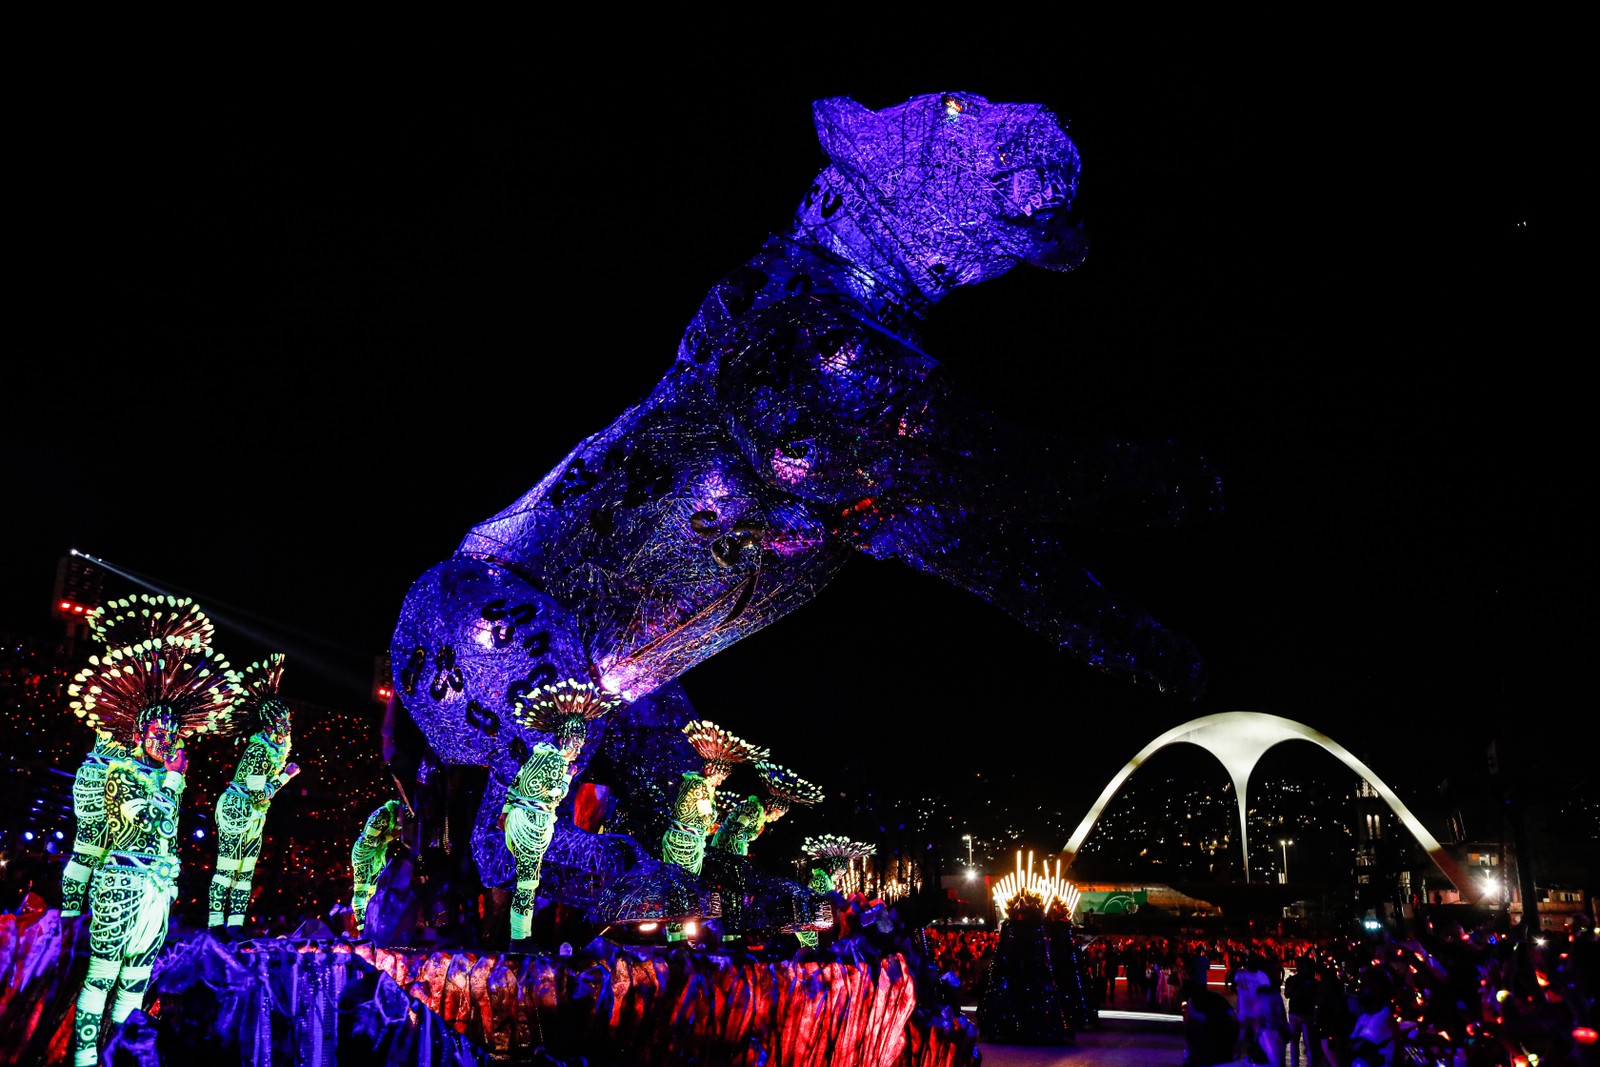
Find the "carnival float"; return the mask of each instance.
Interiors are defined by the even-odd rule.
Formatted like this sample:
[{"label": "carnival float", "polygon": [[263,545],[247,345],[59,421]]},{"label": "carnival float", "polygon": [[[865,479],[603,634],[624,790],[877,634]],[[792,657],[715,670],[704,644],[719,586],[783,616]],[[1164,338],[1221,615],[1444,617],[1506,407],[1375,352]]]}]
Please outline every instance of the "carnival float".
[{"label": "carnival float", "polygon": [[[945,295],[1026,265],[1069,271],[1084,256],[1083,237],[1068,213],[1079,179],[1078,149],[1048,108],[944,91],[874,111],[844,96],[815,102],[814,123],[827,162],[801,196],[793,223],[713,287],[683,333],[674,361],[652,392],[574,448],[523,495],[468,530],[456,549],[414,582],[400,607],[390,649],[395,704],[427,742],[422,775],[460,766],[487,770],[468,842],[482,884],[511,894],[511,938],[470,951],[434,952],[385,942],[383,911],[372,895],[410,804],[403,796],[372,813],[352,849],[352,931],[305,929],[292,938],[241,940],[230,936],[273,791],[291,777],[288,719],[276,697],[281,659],[116,704],[106,677],[89,678],[80,716],[112,742],[132,745],[158,705],[170,730],[223,729],[248,738],[229,808],[211,913],[217,933],[130,960],[143,985],[115,985],[119,1014],[103,1035],[57,1011],[68,977],[11,991],[33,1006],[34,1029],[5,1033],[10,1049],[60,1049],[60,1033],[74,1033],[80,1063],[100,1048],[138,1062],[291,1063],[976,1064],[977,1029],[940,1000],[917,938],[888,907],[839,883],[872,846],[828,833],[828,769],[819,753],[771,753],[755,705],[699,715],[678,684],[684,672],[809,603],[855,552],[893,560],[980,596],[1080,661],[1134,683],[1193,697],[1203,685],[1203,664],[1188,642],[1092,576],[1067,541],[1073,527],[1171,524],[1215,510],[1218,483],[1203,461],[1165,443],[1084,448],[1006,423],[963,397],[921,343],[924,314]],[[208,637],[188,616],[107,653],[114,668],[186,658],[182,678],[204,671]],[[761,849],[763,829],[781,818],[804,820],[809,877]],[[552,908],[577,918],[585,939],[541,942],[538,916]],[[47,953],[53,925],[42,922],[15,951]],[[723,790],[735,767],[756,774],[759,791]],[[1044,914],[1030,944],[1061,952]],[[78,1008],[104,1006],[98,978]],[[74,877],[92,886],[93,864],[75,859]],[[139,771],[160,786],[159,759]],[[585,781],[601,756],[607,781]]]}]

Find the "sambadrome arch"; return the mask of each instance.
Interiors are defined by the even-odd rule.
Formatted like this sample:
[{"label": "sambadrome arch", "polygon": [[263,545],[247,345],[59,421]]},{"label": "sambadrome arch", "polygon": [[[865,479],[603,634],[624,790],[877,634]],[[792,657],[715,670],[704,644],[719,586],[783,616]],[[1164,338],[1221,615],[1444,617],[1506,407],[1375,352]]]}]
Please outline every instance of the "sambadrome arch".
[{"label": "sambadrome arch", "polygon": [[1237,800],[1246,876],[1249,880],[1248,839],[1248,786],[1251,773],[1266,751],[1285,741],[1306,740],[1321,747],[1370,784],[1427,853],[1431,860],[1467,901],[1478,901],[1482,890],[1463,867],[1439,843],[1390,788],[1368,766],[1331,738],[1298,722],[1265,713],[1234,711],[1200,717],[1167,731],[1149,743],[1114,775],[1070,838],[1063,851],[1064,863],[1070,865],[1099,816],[1131,774],[1158,750],[1175,743],[1191,743],[1206,749],[1222,763],[1231,779]]}]

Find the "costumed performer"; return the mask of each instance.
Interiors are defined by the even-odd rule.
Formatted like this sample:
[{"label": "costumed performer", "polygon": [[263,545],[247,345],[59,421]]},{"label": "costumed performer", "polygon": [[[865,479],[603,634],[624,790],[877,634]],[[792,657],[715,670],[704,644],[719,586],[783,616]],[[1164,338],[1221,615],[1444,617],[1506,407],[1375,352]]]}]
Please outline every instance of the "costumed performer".
[{"label": "costumed performer", "polygon": [[[802,844],[802,851],[821,865],[811,870],[811,888],[825,894],[839,891],[837,876],[848,869],[854,860],[875,854],[875,846],[838,835],[825,834],[817,837],[807,837]],[[797,936],[801,943],[809,947],[817,947],[818,937],[816,931],[798,931]]]},{"label": "costumed performer", "polygon": [[[69,928],[65,942],[74,942],[92,877],[106,853],[105,777],[110,761],[130,755],[131,747],[106,729],[96,729],[92,748],[74,776],[73,795],[75,830],[73,853],[63,871],[60,915]],[[207,648],[215,631],[212,623],[191,600],[141,593],[137,597],[112,600],[91,612],[86,619],[93,637],[107,650],[125,647],[147,639],[165,640],[169,636],[194,639]]]},{"label": "costumed performer", "polygon": [[684,734],[702,760],[702,773],[685,771],[671,810],[670,820],[662,839],[662,860],[699,875],[703,864],[707,836],[716,818],[716,791],[725,781],[735,764],[766,756],[770,751],[761,749],[706,720],[692,720],[683,727]]},{"label": "costumed performer", "polygon": [[77,1000],[71,1047],[72,1062],[82,1067],[96,1063],[98,1041],[110,999],[109,1023],[116,1026],[143,1003],[154,960],[167,935],[170,902],[177,895],[179,806],[187,764],[183,739],[209,730],[231,702],[233,693],[227,662],[201,646],[197,638],[169,635],[89,658],[91,666],[78,673],[69,689],[72,709],[94,729],[129,739],[131,752],[109,762],[105,774],[106,849],[89,885],[91,957],[87,978]]},{"label": "costumed performer", "polygon": [[91,879],[106,855],[108,831],[105,808],[105,781],[107,771],[112,760],[129,756],[133,750],[128,745],[107,732],[96,731],[91,749],[75,773],[72,790],[75,829],[72,853],[63,870],[61,889],[61,919],[68,929],[63,938],[69,943],[75,940],[79,922],[86,905]]},{"label": "costumed performer", "polygon": [[361,936],[365,923],[367,905],[375,892],[377,880],[388,863],[391,846],[400,839],[403,827],[403,809],[400,801],[391,799],[382,804],[370,814],[352,848],[351,861],[353,876],[353,891],[350,905],[357,936]]},{"label": "costumed performer", "polygon": [[564,680],[517,697],[511,716],[526,729],[553,734],[555,743],[536,742],[508,789],[498,824],[515,862],[515,886],[510,909],[510,952],[528,952],[533,949],[531,933],[543,857],[554,836],[557,806],[568,793],[573,775],[573,766],[587,738],[587,723],[611,710],[618,703],[590,683]]},{"label": "costumed performer", "polygon": [[719,892],[721,911],[720,928],[724,942],[741,939],[745,931],[745,905],[752,881],[748,856],[749,844],[763,831],[766,821],[763,803],[758,796],[750,795],[730,805],[721,804],[723,794],[718,794],[718,807],[725,810],[709,844],[709,848],[703,863],[703,877],[712,883]]},{"label": "costumed performer", "polygon": [[235,679],[237,696],[217,732],[233,735],[245,745],[230,782],[220,795],[215,810],[218,856],[209,891],[209,928],[214,935],[227,939],[241,931],[251,896],[253,874],[259,856],[268,808],[275,794],[299,772],[298,766],[287,762],[291,743],[291,711],[279,696],[285,656],[274,652],[265,661],[253,662]]},{"label": "costumed performer", "polygon": [[748,795],[734,806],[721,821],[711,838],[709,847],[743,857],[748,856],[749,844],[762,833],[767,820],[763,803],[756,795]]}]

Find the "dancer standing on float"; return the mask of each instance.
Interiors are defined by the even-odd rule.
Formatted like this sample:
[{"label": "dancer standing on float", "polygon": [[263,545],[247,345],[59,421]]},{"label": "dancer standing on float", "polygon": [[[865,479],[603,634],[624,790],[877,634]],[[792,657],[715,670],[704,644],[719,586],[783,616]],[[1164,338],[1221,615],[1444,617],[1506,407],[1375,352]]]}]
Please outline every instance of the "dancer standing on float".
[{"label": "dancer standing on float", "polygon": [[750,843],[760,836],[767,822],[763,802],[756,795],[748,795],[729,810],[711,837],[709,849],[725,851],[738,856],[747,857]]},{"label": "dancer standing on float", "polygon": [[711,838],[702,869],[702,882],[718,891],[720,903],[722,940],[728,942],[741,939],[747,932],[746,901],[750,894],[752,879],[748,854],[749,844],[763,832],[766,821],[764,807],[759,797],[752,794],[727,807],[719,825]]},{"label": "dancer standing on float", "polygon": [[706,861],[708,873],[714,874],[721,901],[723,937],[724,941],[739,939],[746,931],[745,903],[753,898],[752,883],[758,879],[748,858],[750,844],[763,833],[768,824],[782,818],[793,803],[812,804],[823,799],[821,790],[784,767],[763,759],[755,762],[766,788],[767,800],[752,794],[730,807],[711,839]]},{"label": "dancer standing on float", "polygon": [[389,862],[389,851],[394,842],[399,841],[403,828],[403,809],[400,801],[390,799],[369,815],[360,834],[352,847],[351,859],[353,878],[351,909],[358,938],[364,929],[367,907],[375,891],[378,878]]},{"label": "dancer standing on float", "polygon": [[[72,855],[63,872],[60,917],[69,924],[68,940],[75,941],[92,876],[106,855],[108,831],[104,804],[106,773],[112,760],[129,756],[133,748],[107,730],[97,728],[92,749],[75,774],[73,788],[75,837]],[[168,636],[195,638],[202,646],[209,646],[214,630],[212,623],[191,600],[140,593],[137,597],[113,600],[92,612],[86,620],[95,639],[106,649],[125,647],[147,639],[165,640]]]},{"label": "dancer standing on float", "polygon": [[214,935],[229,939],[241,931],[251,895],[253,873],[258,860],[268,808],[276,793],[300,771],[297,765],[287,762],[290,747],[291,711],[279,695],[285,656],[275,652],[264,661],[251,663],[236,679],[236,698],[218,731],[248,738],[230,783],[218,798],[215,813],[218,848],[216,867],[209,889],[209,928]]},{"label": "dancer standing on float", "polygon": [[511,716],[526,729],[553,734],[555,743],[537,742],[508,789],[498,824],[515,862],[516,878],[510,913],[510,950],[516,953],[532,951],[531,933],[543,858],[554,835],[557,805],[567,796],[574,773],[573,767],[587,739],[588,723],[615,707],[617,702],[589,683],[564,680],[517,698]]},{"label": "dancer standing on float", "polygon": [[94,1064],[108,1000],[111,1025],[119,1024],[143,1002],[153,962],[166,937],[171,900],[176,897],[179,866],[177,843],[179,804],[188,764],[183,739],[210,730],[232,701],[233,691],[226,662],[202,646],[198,638],[167,635],[93,657],[69,688],[72,710],[96,730],[130,739],[131,753],[109,762],[105,775],[106,852],[89,885],[91,959],[87,978],[76,1003],[71,1061],[80,1067]]},{"label": "dancer standing on float", "polygon": [[759,748],[706,720],[691,720],[682,730],[702,761],[702,773],[685,771],[672,807],[669,825],[662,837],[662,859],[697,875],[701,872],[708,835],[716,819],[716,791],[726,780],[734,765],[770,755],[768,750]]},{"label": "dancer standing on float", "polygon": [[[802,844],[802,851],[822,865],[811,870],[811,888],[822,893],[839,892],[838,875],[849,869],[855,859],[875,854],[875,846],[838,835],[825,834],[817,837],[807,837]],[[818,938],[815,931],[799,931],[797,935],[802,945],[817,948]]]},{"label": "dancer standing on float", "polygon": [[76,941],[77,924],[85,907],[92,877],[106,854],[108,831],[105,808],[105,779],[110,762],[131,755],[129,746],[108,733],[97,731],[90,751],[74,775],[73,798],[75,833],[72,854],[63,871],[61,891],[61,918],[70,931],[67,935],[69,941]]}]

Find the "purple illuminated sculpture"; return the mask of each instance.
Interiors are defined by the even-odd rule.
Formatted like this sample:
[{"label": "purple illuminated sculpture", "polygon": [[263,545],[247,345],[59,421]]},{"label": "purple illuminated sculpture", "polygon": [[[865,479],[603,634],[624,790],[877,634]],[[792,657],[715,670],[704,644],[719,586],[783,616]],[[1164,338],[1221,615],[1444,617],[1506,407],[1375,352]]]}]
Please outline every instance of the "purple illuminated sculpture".
[{"label": "purple illuminated sculpture", "polygon": [[391,647],[397,693],[437,754],[449,763],[487,765],[506,782],[538,736],[511,720],[513,703],[539,686],[566,680],[593,683],[629,702],[643,698],[703,660],[809,601],[855,551],[903,561],[978,594],[1094,667],[1194,697],[1202,685],[1201,663],[1186,642],[1095,581],[1067,550],[1061,531],[1075,525],[1154,525],[1215,508],[1216,484],[1203,465],[1156,445],[1074,452],[1052,437],[1006,426],[953,391],[939,364],[918,348],[921,314],[953,288],[994,278],[1022,263],[1068,270],[1082,258],[1080,234],[1065,218],[1079,178],[1078,153],[1055,116],[1041,105],[993,103],[966,92],[925,95],[877,112],[840,97],[815,104],[815,126],[829,162],[803,197],[792,232],[776,236],[713,288],[683,335],[675,362],[650,395],[575,448],[524,496],[469,531],[454,553],[415,581],[404,602]]}]

